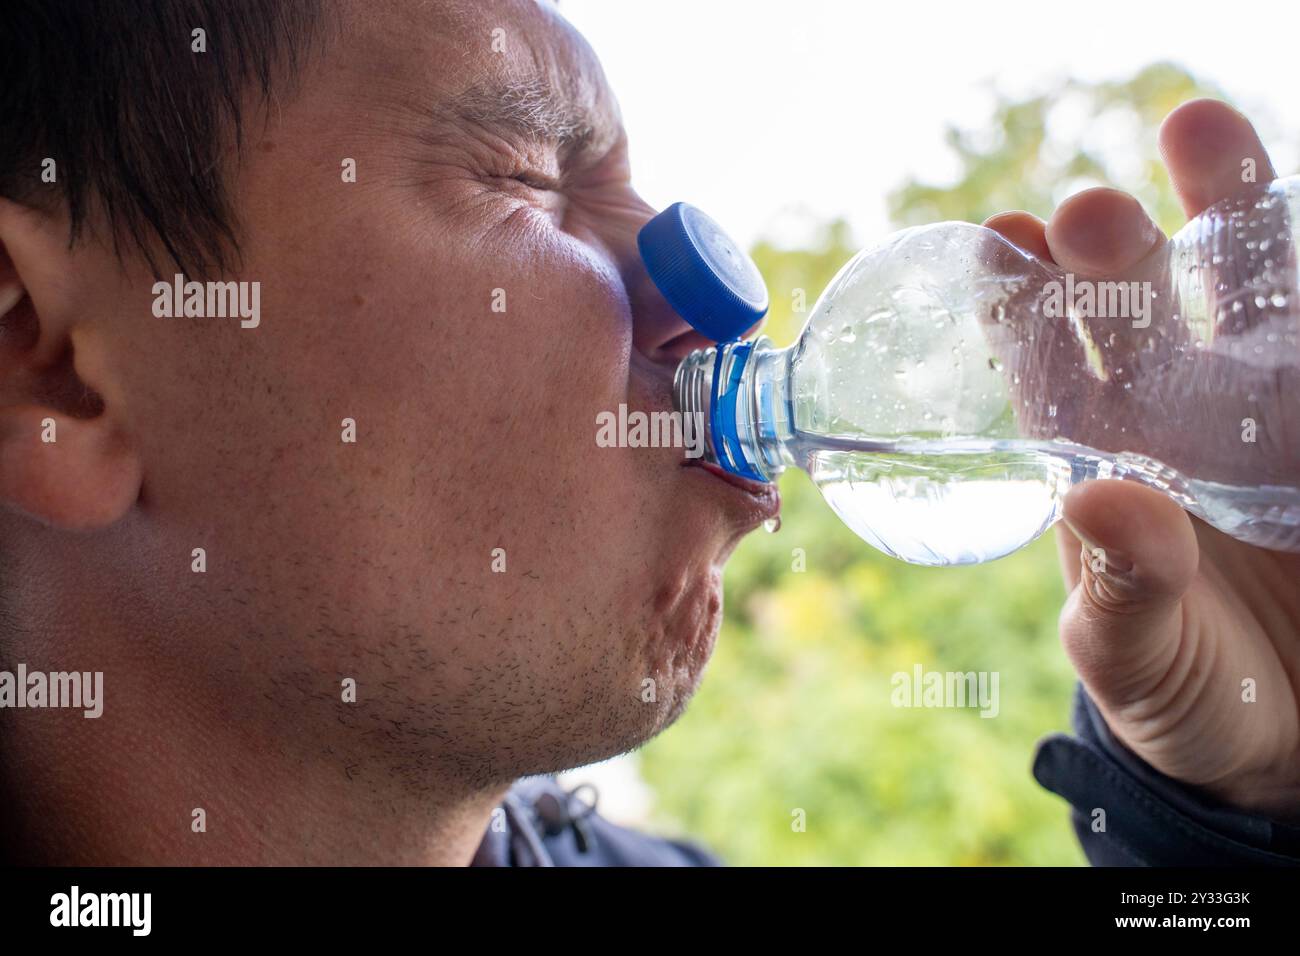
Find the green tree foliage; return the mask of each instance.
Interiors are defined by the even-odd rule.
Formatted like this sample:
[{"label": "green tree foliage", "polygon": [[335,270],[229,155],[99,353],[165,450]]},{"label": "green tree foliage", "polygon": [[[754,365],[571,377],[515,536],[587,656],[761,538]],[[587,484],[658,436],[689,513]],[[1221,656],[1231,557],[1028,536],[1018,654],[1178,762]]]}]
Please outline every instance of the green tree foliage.
[{"label": "green tree foliage", "polygon": [[[1037,739],[1067,726],[1074,678],[1057,642],[1056,621],[1064,595],[1051,534],[1006,559],[974,568],[930,569],[905,565],[873,550],[840,524],[801,471],[783,477],[784,529],[775,535],[754,534],[742,544],[725,572],[727,610],[714,662],[684,718],[641,751],[642,772],[657,794],[658,821],[664,831],[690,834],[716,849],[731,864],[1077,864],[1083,862],[1063,802],[1039,788],[1028,771]],[[1159,63],[1120,83],[1066,83],[1022,102],[999,101],[987,125],[976,131],[950,130],[946,140],[960,162],[961,176],[949,186],[907,182],[890,194],[890,214],[897,227],[942,219],[981,220],[1002,209],[1023,208],[1045,217],[1064,195],[1086,185],[1111,184],[1138,194],[1168,230],[1182,221],[1154,147],[1157,124],[1177,103],[1208,92],[1184,69]],[[833,222],[810,248],[791,252],[763,242],[752,251],[773,296],[767,332],[781,345],[795,339],[816,296],[858,246],[843,222]],[[976,709],[900,708],[891,704],[891,676],[920,664],[927,671],[998,672],[999,715],[984,719]],[[1102,130],[1128,130],[1126,156],[1106,152]],[[1063,135],[1057,109],[1073,109],[1074,123]],[[804,290],[808,309],[799,313],[799,290]]]},{"label": "green tree foliage", "polygon": [[1112,185],[1137,195],[1165,231],[1174,231],[1184,220],[1156,149],[1156,132],[1162,119],[1180,103],[1202,96],[1222,96],[1177,65],[1161,63],[1149,66],[1127,81],[1090,85],[1065,80],[1041,95],[1019,102],[999,100],[988,124],[975,131],[949,127],[944,138],[961,165],[962,174],[957,184],[940,186],[909,181],[891,194],[889,204],[891,219],[901,227],[954,218],[978,222],[1004,210],[1023,209],[1044,218],[1068,195],[1087,185]]}]

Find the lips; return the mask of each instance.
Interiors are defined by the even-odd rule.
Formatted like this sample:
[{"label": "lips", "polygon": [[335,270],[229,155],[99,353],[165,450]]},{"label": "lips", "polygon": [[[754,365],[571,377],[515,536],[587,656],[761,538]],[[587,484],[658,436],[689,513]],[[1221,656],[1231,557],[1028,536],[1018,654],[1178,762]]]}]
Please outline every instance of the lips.
[{"label": "lips", "polygon": [[715,464],[699,459],[686,459],[681,463],[685,467],[705,473],[733,487],[743,494],[743,501],[752,510],[755,524],[777,517],[780,510],[780,495],[775,483],[760,482],[735,475]]}]

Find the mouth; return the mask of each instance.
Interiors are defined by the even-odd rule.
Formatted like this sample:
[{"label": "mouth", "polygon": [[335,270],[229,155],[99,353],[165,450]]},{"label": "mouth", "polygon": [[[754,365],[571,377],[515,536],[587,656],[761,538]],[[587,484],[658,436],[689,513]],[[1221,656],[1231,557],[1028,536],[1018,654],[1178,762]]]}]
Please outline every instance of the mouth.
[{"label": "mouth", "polygon": [[[701,484],[729,516],[732,522],[750,529],[779,516],[781,502],[777,484],[747,479],[730,473],[720,466],[700,458],[682,458],[679,464],[689,472],[700,476]],[[650,361],[634,349],[631,360],[632,368],[644,376],[643,380],[651,383],[651,393],[644,405],[652,411],[671,411],[674,407],[672,395],[674,372],[673,366]]]},{"label": "mouth", "polygon": [[776,518],[779,514],[781,504],[779,490],[774,483],[756,481],[732,474],[718,465],[699,459],[685,459],[682,463],[682,467],[709,476],[736,489],[740,494],[729,491],[728,495],[743,502],[749,512],[755,526],[763,522]]}]

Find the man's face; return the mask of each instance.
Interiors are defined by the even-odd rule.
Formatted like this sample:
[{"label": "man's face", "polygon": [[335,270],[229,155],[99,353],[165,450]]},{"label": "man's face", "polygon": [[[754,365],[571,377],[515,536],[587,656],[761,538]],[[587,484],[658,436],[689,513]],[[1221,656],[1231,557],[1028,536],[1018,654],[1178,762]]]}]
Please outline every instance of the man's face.
[{"label": "man's face", "polygon": [[[774,502],[683,464],[682,449],[597,447],[598,413],[668,410],[675,361],[702,343],[660,299],[639,263],[634,236],[652,212],[632,190],[619,111],[591,50],[552,8],[525,0],[465,4],[357,4],[345,9],[341,32],[250,136],[233,181],[244,258],[233,279],[261,282],[261,324],[246,330],[235,320],[154,317],[150,276],[103,280],[120,290],[104,333],[113,339],[115,402],[140,448],[144,487],[135,515],[111,529],[103,572],[129,600],[114,614],[124,625],[166,640],[172,666],[197,677],[198,693],[247,722],[297,729],[301,748],[316,747],[324,727],[357,740],[409,772],[413,784],[434,768],[485,783],[599,759],[641,743],[676,717],[698,682],[720,621],[720,566],[741,536],[769,516]],[[357,704],[339,704],[340,681],[357,680]],[[190,552],[205,548],[207,573],[191,572]],[[344,419],[355,420],[355,442],[343,441]]]}]

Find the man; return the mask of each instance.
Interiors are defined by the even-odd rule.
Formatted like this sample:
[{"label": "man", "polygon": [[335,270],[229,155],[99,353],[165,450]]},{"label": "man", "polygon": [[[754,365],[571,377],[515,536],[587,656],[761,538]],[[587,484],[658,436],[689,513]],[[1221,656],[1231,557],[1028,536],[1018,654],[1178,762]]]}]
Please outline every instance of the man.
[{"label": "man", "polygon": [[[0,32],[5,104],[0,132],[0,532],[5,668],[104,674],[100,717],[69,708],[5,710],[0,765],[7,857],[40,864],[699,863],[705,854],[610,828],[547,781],[511,782],[628,751],[672,723],[698,684],[719,623],[721,566],[741,537],[775,512],[775,491],[746,490],[683,463],[680,448],[596,448],[593,425],[602,411],[668,409],[675,363],[703,342],[666,306],[639,265],[634,236],[653,211],[632,191],[619,110],[591,50],[550,4],[534,2],[10,2]],[[1067,514],[1077,536],[1128,557],[1132,569],[1112,591],[1078,567],[1079,540],[1063,536],[1074,592],[1062,621],[1066,645],[1116,739],[1087,749],[1091,760],[1115,763],[1132,749],[1135,781],[1153,767],[1258,822],[1297,804],[1296,703],[1280,674],[1297,675],[1295,559],[1234,545],[1142,489],[1096,487],[1072,495]],[[1120,271],[1137,244],[1155,238],[1128,200],[1091,193],[1065,206],[1047,227],[1019,214],[994,223],[1017,241],[1059,261]],[[1201,103],[1166,131],[1167,156],[1191,211],[1229,188],[1222,170],[1248,154],[1268,163],[1248,124],[1222,106]],[[1237,674],[1235,655],[1278,679],[1249,713],[1202,689]]]}]

